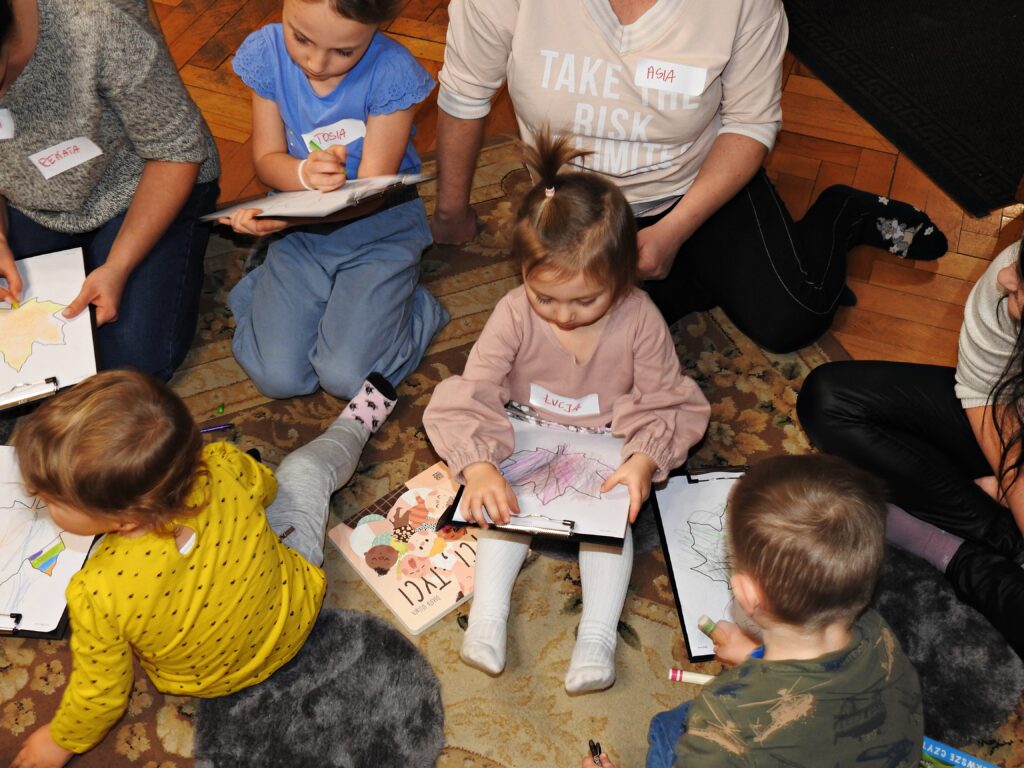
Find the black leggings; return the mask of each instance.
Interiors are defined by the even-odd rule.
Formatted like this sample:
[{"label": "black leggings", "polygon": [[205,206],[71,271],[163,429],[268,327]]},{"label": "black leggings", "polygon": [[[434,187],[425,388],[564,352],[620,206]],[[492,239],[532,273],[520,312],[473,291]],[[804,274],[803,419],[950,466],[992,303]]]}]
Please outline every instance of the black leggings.
[{"label": "black leggings", "polygon": [[954,368],[886,362],[855,361],[831,363],[815,369],[805,381],[797,403],[798,416],[811,441],[823,452],[840,455],[885,480],[891,499],[913,515],[966,539],[945,572],[960,598],[979,610],[1005,635],[1019,655],[1024,656],[1024,571],[1016,564],[1024,547],[1024,540],[1010,512],[977,486],[974,479],[994,474],[978,444],[954,388]]},{"label": "black leggings", "polygon": [[[863,197],[852,197],[846,187],[832,187],[823,192],[801,221],[795,224],[762,168],[737,195],[709,218],[682,246],[666,279],[646,282],[645,287],[670,324],[690,312],[720,306],[741,331],[769,351],[784,352],[795,350],[816,340],[830,327],[845,282],[847,250],[861,240],[860,228],[872,213],[863,205]],[[638,228],[652,225],[669,211],[656,216],[637,218]]]}]

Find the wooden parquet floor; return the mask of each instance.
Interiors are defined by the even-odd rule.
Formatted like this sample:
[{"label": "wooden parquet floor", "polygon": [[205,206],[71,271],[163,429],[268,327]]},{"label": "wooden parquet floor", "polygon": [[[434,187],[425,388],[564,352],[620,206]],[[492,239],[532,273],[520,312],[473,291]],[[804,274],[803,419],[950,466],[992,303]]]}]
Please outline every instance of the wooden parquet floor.
[{"label": "wooden parquet floor", "polygon": [[[928,212],[949,239],[950,252],[936,262],[906,262],[878,249],[862,247],[851,252],[848,282],[858,296],[857,307],[841,309],[832,330],[853,358],[955,364],[957,335],[969,289],[996,253],[1021,235],[1024,224],[1024,205],[1014,205],[978,220],[963,211],[902,154],[793,57],[787,55],[783,95],[784,126],[776,147],[766,161],[767,170],[794,217],[799,219],[823,188],[839,182],[911,203]],[[154,0],[163,31],[183,79],[215,135],[223,163],[222,201],[257,195],[265,190],[254,175],[251,153],[250,92],[230,69],[231,56],[250,31],[280,19],[280,0]],[[435,78],[443,62],[448,0],[410,0],[402,16],[385,26],[383,31],[408,47]],[[417,149],[423,154],[435,149],[436,93],[420,106],[415,120]],[[501,93],[488,121],[488,136],[515,133],[515,121],[507,94]]]}]

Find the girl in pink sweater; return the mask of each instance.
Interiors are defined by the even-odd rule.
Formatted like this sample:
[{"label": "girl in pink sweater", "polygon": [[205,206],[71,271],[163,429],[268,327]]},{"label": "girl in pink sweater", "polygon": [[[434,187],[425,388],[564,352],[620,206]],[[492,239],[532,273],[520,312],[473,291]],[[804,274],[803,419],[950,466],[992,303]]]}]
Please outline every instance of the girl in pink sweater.
[{"label": "girl in pink sweater", "polygon": [[[708,426],[710,407],[694,381],[682,374],[667,325],[647,295],[634,287],[638,259],[634,218],[624,197],[613,184],[596,174],[558,171],[581,155],[564,137],[553,140],[544,133],[526,159],[538,181],[520,204],[513,236],[513,252],[520,261],[524,284],[501,299],[469,355],[463,375],[450,377],[438,385],[423,419],[433,445],[465,487],[462,503],[476,521],[486,527],[485,510],[496,523],[505,523],[519,511],[514,493],[497,467],[514,449],[514,433],[504,409],[509,401],[531,405],[544,418],[572,426],[607,429],[624,440],[621,466],[606,480],[602,493],[621,483],[629,488],[631,524],[649,494],[651,482],[664,479],[669,471],[680,464]],[[632,568],[632,536],[628,529],[622,548],[581,542],[579,558],[584,597],[583,613],[564,687],[572,693],[608,688],[615,680],[616,631]],[[495,675],[505,668],[506,626],[513,584],[530,546],[530,536],[491,529],[480,535],[474,600],[461,652],[464,662]]]}]

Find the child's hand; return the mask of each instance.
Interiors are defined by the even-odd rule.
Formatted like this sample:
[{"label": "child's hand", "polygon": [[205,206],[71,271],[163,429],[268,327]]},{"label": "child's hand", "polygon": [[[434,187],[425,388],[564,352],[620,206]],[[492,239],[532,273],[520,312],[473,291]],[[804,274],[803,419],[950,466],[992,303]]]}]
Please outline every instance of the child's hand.
[{"label": "child's hand", "polygon": [[[601,764],[601,768],[615,768],[615,766],[610,760],[609,756],[603,751],[600,756]],[[582,768],[597,768],[597,765],[589,754],[582,762]]]},{"label": "child's hand", "polygon": [[715,629],[710,636],[714,642],[716,658],[727,666],[734,666],[746,660],[754,650],[758,648],[760,644],[744,632],[738,625],[729,621],[722,620],[716,622]]},{"label": "child's hand", "polygon": [[218,223],[231,226],[236,233],[258,236],[268,235],[281,230],[289,226],[289,222],[283,219],[263,218],[256,218],[263,210],[256,208],[243,208],[235,210],[229,217],[218,217]]},{"label": "child's hand", "polygon": [[[487,515],[493,522],[504,525],[509,522],[512,514],[518,514],[520,510],[513,490],[499,470],[492,464],[485,462],[477,462],[466,467],[463,471],[466,483],[462,498],[463,512],[481,527],[488,528]],[[486,508],[487,516],[483,513]]]},{"label": "child's hand", "polygon": [[61,747],[52,739],[48,722],[36,730],[27,738],[11,764],[11,768],[59,768],[67,763],[74,753]]},{"label": "child's hand", "polygon": [[329,192],[341,187],[346,182],[346,174],[345,163],[347,155],[346,147],[338,145],[334,145],[325,150],[312,150],[301,169],[302,177],[306,184],[321,192]]},{"label": "child's hand", "polygon": [[607,478],[600,490],[602,494],[608,492],[617,484],[627,485],[630,500],[629,515],[629,523],[634,522],[643,504],[649,496],[651,488],[651,482],[653,475],[657,469],[657,464],[647,454],[635,453],[622,463],[614,473]]},{"label": "child's hand", "polygon": [[0,236],[0,275],[7,283],[6,287],[0,286],[0,301],[5,300],[13,304],[14,301],[20,301],[23,284],[17,268],[13,253],[7,243],[5,237]]}]

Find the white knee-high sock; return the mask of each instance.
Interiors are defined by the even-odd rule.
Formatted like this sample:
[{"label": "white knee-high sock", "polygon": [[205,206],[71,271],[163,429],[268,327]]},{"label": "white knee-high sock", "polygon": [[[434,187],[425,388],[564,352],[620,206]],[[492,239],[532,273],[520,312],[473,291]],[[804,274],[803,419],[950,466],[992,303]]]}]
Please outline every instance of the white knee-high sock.
[{"label": "white knee-high sock", "polygon": [[615,679],[615,655],[618,622],[622,612],[633,564],[633,546],[631,528],[627,528],[622,548],[590,543],[581,543],[579,558],[583,596],[583,611],[568,672],[565,679],[566,690],[573,693],[604,689],[612,685]]},{"label": "white knee-high sock", "polygon": [[469,617],[469,623],[461,648],[461,657],[468,664],[492,674],[499,674],[505,667],[507,626],[512,588],[529,550],[530,536],[489,529],[478,533],[478,540],[474,595]]}]

